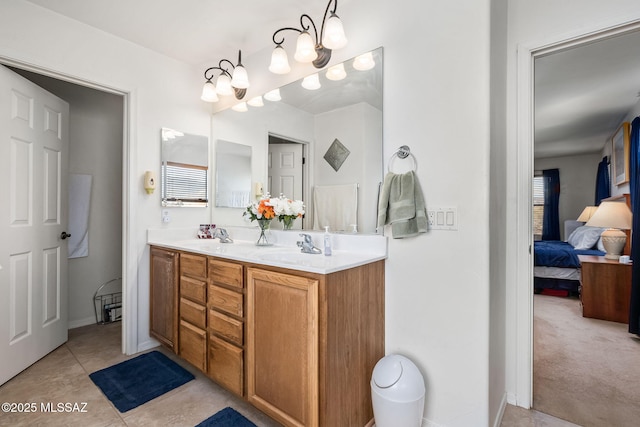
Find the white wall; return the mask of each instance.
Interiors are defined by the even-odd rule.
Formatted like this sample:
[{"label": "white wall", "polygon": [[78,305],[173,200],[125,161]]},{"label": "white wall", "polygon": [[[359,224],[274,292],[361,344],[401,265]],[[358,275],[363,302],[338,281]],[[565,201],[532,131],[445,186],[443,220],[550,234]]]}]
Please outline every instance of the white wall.
[{"label": "white wall", "polygon": [[[629,182],[623,184],[618,186],[614,183],[615,179],[612,175],[611,180],[611,195],[613,196],[622,194],[626,193],[630,193],[630,186]],[[624,122],[632,122],[634,118],[640,116],[640,100],[628,113],[624,118],[619,124],[620,125]],[[605,144],[602,152],[602,156],[612,156],[612,144],[610,138]],[[617,128],[612,130],[612,136]]]},{"label": "white wall", "polygon": [[[340,62],[362,52],[384,46],[384,155],[385,163],[402,143],[409,145],[419,164],[418,175],[428,207],[453,206],[458,207],[458,231],[435,231],[407,240],[390,239],[386,271],[386,353],[402,353],[415,361],[425,378],[427,391],[424,417],[429,425],[455,427],[492,425],[489,413],[489,190],[490,0],[461,0],[456,2],[382,1],[341,3],[340,16],[345,24],[350,45],[335,53],[331,63]],[[133,254],[138,264],[129,266],[136,292],[138,347],[143,349],[148,341],[148,251],[144,244],[147,227],[161,227],[159,196],[146,196],[142,187],[142,173],[159,168],[159,128],[165,126],[200,134],[208,132],[209,121],[204,107],[199,100],[202,70],[188,67],[22,1],[17,0],[4,7],[0,19],[0,55],[130,92],[132,96],[131,148],[133,185],[130,209]],[[286,82],[290,77],[273,77],[266,69],[271,41],[266,39],[264,55],[243,61],[251,70],[254,90],[263,92]],[[192,226],[208,219],[207,209],[172,209],[173,226]],[[504,384],[490,384],[500,392]],[[301,77],[294,72],[290,81]]]},{"label": "white wall", "polygon": [[559,213],[561,236],[561,240],[566,240],[567,236],[564,235],[564,220],[576,220],[585,207],[594,205],[595,201],[595,185],[598,166],[603,157],[598,154],[583,154],[585,155],[566,156],[538,159],[534,161],[534,170],[541,170],[558,168],[560,176],[560,190]]},{"label": "white wall", "polygon": [[531,306],[526,303],[531,297],[526,291],[527,283],[519,282],[517,257],[522,248],[517,248],[517,235],[528,225],[520,220],[519,209],[527,208],[517,204],[518,197],[519,169],[523,164],[518,151],[526,152],[532,147],[518,146],[518,141],[525,141],[525,137],[518,132],[523,123],[518,121],[518,113],[521,106],[518,102],[518,95],[527,92],[529,83],[518,76],[518,48],[529,50],[615,26],[631,22],[640,19],[640,11],[636,0],[614,0],[606,2],[595,0],[568,0],[560,2],[547,0],[533,2],[525,0],[517,0],[508,2],[507,86],[506,109],[505,115],[507,126],[506,162],[505,166],[507,187],[504,199],[509,202],[507,206],[506,229],[511,230],[504,253],[495,255],[506,257],[506,302],[507,310],[506,325],[507,347],[507,389],[509,402],[527,406],[531,403],[524,396],[531,394],[522,374],[530,368],[530,355],[522,358],[521,351],[524,342],[528,339],[517,326],[522,323],[523,316],[530,317]]}]

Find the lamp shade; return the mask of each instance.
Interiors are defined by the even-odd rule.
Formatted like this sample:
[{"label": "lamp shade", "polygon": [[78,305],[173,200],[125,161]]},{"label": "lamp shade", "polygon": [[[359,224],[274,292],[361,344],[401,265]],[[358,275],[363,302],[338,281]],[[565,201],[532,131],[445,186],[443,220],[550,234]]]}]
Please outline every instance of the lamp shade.
[{"label": "lamp shade", "polygon": [[264,94],[264,99],[266,99],[270,101],[280,101],[281,99],[279,88],[270,91]]},{"label": "lamp shade", "polygon": [[216,90],[218,94],[225,96],[231,95],[234,93],[231,84],[231,79],[227,74],[223,73],[218,77],[216,84]]},{"label": "lamp shade", "polygon": [[244,112],[248,111],[247,103],[245,102],[241,102],[237,104],[236,104],[230,108],[232,108],[232,110],[239,112]]},{"label": "lamp shade", "polygon": [[319,81],[319,77],[317,73],[315,73],[304,78],[301,84],[305,89],[310,90],[315,90],[320,89],[321,85]]},{"label": "lamp shade", "polygon": [[210,102],[217,102],[219,99],[216,92],[216,89],[213,83],[209,80],[207,80],[204,85],[202,91],[201,98],[203,101]]},{"label": "lamp shade", "polygon": [[260,107],[264,106],[263,100],[262,96],[256,96],[247,101],[247,104],[253,107]]},{"label": "lamp shade", "polygon": [[373,58],[372,52],[368,52],[358,56],[354,59],[353,64],[353,68],[357,70],[362,71],[369,70],[375,66],[375,61]]},{"label": "lamp shade", "polygon": [[272,53],[270,66],[268,70],[275,74],[284,74],[288,73],[291,69],[288,60],[287,54],[282,46],[278,45]]},{"label": "lamp shade", "polygon": [[233,76],[231,80],[231,86],[235,88],[242,89],[247,89],[250,85],[247,72],[243,65],[238,64],[235,68],[233,72]]},{"label": "lamp shade", "polygon": [[299,62],[308,63],[314,61],[318,56],[315,50],[315,44],[311,36],[307,31],[303,31],[297,38],[296,51],[294,55],[294,59]]},{"label": "lamp shade", "polygon": [[583,222],[587,222],[593,215],[597,209],[597,206],[586,206],[580,215],[577,219],[577,221]]},{"label": "lamp shade", "polygon": [[339,17],[333,12],[328,20],[327,20],[322,39],[323,46],[329,49],[339,49],[343,47],[347,44],[347,39],[345,35],[343,26],[341,21]]},{"label": "lamp shade", "polygon": [[327,70],[326,75],[327,79],[335,81],[338,81],[343,79],[347,76],[343,62],[338,64],[331,67]]},{"label": "lamp shade", "polygon": [[603,201],[598,207],[594,213],[585,225],[590,226],[623,229],[630,229],[632,225],[632,214],[625,202],[611,202]]}]

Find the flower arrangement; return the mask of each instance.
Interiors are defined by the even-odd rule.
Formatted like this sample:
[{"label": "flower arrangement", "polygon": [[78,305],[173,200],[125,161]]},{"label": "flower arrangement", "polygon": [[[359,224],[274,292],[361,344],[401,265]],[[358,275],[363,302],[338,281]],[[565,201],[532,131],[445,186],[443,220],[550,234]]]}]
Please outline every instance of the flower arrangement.
[{"label": "flower arrangement", "polygon": [[282,195],[276,198],[272,198],[268,193],[259,200],[248,205],[246,210],[243,215],[249,217],[251,221],[265,219],[269,220],[277,217],[278,221],[283,222],[285,229],[290,228],[293,222],[296,218],[303,217],[305,213],[304,208],[304,203],[300,200],[291,200]]}]

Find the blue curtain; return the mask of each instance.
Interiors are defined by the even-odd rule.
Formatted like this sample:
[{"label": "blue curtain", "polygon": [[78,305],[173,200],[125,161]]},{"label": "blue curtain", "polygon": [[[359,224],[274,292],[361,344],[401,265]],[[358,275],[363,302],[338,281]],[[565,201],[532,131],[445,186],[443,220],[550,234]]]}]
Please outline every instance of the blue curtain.
[{"label": "blue curtain", "polygon": [[548,170],[543,170],[544,188],[545,199],[544,204],[543,228],[542,235],[542,240],[560,240],[559,211],[559,202],[560,188],[559,169],[550,169]]},{"label": "blue curtain", "polygon": [[631,258],[638,261],[633,263],[632,270],[632,283],[630,307],[629,320],[629,332],[640,335],[640,117],[636,117],[632,122],[630,144],[630,193],[633,216],[632,221],[632,231]]},{"label": "blue curtain", "polygon": [[611,196],[610,191],[609,163],[607,155],[605,156],[598,166],[596,181],[595,198],[595,206],[599,206],[601,200],[607,198]]}]

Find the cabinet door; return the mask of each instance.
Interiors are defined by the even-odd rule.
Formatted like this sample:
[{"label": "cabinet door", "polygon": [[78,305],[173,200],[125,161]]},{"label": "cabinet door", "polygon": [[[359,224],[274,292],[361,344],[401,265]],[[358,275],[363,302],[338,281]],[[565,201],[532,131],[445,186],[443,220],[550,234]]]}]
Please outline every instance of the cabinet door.
[{"label": "cabinet door", "polygon": [[247,276],[247,396],[249,401],[263,411],[288,426],[318,426],[318,418],[318,281],[306,278],[249,267]]},{"label": "cabinet door", "polygon": [[158,340],[164,345],[170,348],[176,353],[178,352],[178,259],[178,252],[152,247],[150,258],[150,335]]},{"label": "cabinet door", "polygon": [[209,335],[209,341],[208,374],[213,380],[229,390],[241,396],[243,395],[244,370],[243,367],[243,352],[242,348],[233,345],[211,334]]},{"label": "cabinet door", "polygon": [[202,371],[206,373],[206,331],[195,326],[181,319],[180,324],[180,356]]}]

